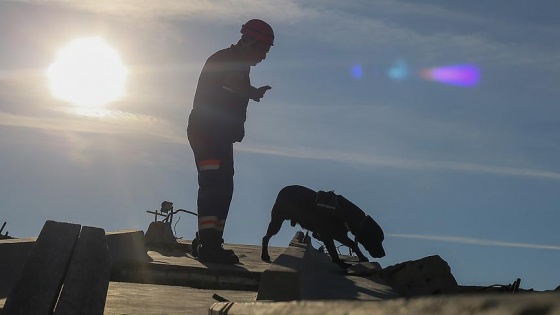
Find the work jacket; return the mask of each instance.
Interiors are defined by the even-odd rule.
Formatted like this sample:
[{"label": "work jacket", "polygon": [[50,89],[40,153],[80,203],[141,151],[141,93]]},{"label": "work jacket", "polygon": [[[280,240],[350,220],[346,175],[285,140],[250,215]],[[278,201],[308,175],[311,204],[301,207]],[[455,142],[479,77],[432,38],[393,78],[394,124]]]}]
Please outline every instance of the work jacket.
[{"label": "work jacket", "polygon": [[246,120],[246,114],[249,97],[238,94],[225,86],[225,78],[232,75],[250,85],[250,66],[241,62],[241,57],[233,44],[228,48],[218,51],[208,58],[200,74],[193,104],[193,108],[189,116],[187,132],[223,141],[240,142],[244,136],[244,124]]}]

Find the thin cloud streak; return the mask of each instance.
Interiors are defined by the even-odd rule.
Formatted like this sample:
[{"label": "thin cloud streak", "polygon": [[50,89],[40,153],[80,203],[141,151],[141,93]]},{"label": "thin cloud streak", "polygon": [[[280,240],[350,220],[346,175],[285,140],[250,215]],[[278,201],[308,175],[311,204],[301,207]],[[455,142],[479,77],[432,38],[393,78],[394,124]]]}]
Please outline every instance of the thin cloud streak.
[{"label": "thin cloud streak", "polygon": [[[455,162],[449,161],[431,161],[373,156],[356,153],[298,148],[267,147],[241,143],[236,145],[236,150],[251,153],[279,156],[288,158],[320,160],[343,163],[348,163],[399,169],[407,169],[420,171],[431,170],[438,170],[477,173],[560,181],[560,173],[541,170],[524,169],[498,166]],[[0,112],[0,125],[18,127],[33,128],[52,131],[63,131],[123,135],[128,135],[159,142],[186,145],[187,143],[186,136],[180,132],[180,128],[160,119],[144,115],[140,115],[115,111],[107,111],[109,117],[100,117],[96,119],[85,120],[74,118],[42,118],[9,114]]]},{"label": "thin cloud streak", "polygon": [[[163,20],[179,20],[183,19],[211,21],[228,25],[238,25],[240,17],[251,17],[258,16],[275,24],[296,25],[301,22],[306,23],[307,34],[315,34],[315,38],[320,38],[328,42],[335,42],[341,45],[357,45],[362,49],[366,49],[406,42],[406,47],[413,47],[417,55],[423,54],[425,58],[437,61],[442,54],[460,51],[471,59],[485,61],[489,63],[518,66],[522,64],[543,71],[557,70],[559,66],[556,51],[543,51],[543,47],[535,47],[525,44],[516,44],[501,42],[476,34],[449,33],[443,31],[430,34],[421,33],[405,25],[396,25],[380,13],[377,17],[366,17],[359,14],[347,12],[344,5],[340,7],[331,4],[329,8],[325,8],[324,4],[307,5],[291,0],[257,1],[253,0],[229,1],[189,1],[161,0],[156,2],[149,0],[85,0],[79,1],[57,0],[19,0],[25,3],[53,6],[111,16],[124,17],[128,19]],[[495,21],[462,12],[453,11],[434,5],[405,3],[393,0],[379,1],[369,9],[375,12],[405,12],[407,17],[418,16],[431,20],[450,19],[470,24],[475,19],[480,19],[491,26],[504,27]],[[356,38],[363,39],[356,42]]]},{"label": "thin cloud streak", "polygon": [[462,237],[458,237],[437,235],[427,235],[405,234],[387,234],[387,236],[401,238],[416,239],[446,242],[465,244],[485,246],[506,247],[522,248],[535,249],[556,250],[560,250],[560,246],[550,245],[535,244],[521,243],[509,242],[490,240]]},{"label": "thin cloud streak", "polygon": [[440,170],[468,172],[520,177],[554,180],[560,180],[560,173],[546,171],[477,164],[463,163],[447,161],[428,161],[408,159],[384,157],[379,157],[354,153],[345,153],[334,151],[325,151],[304,149],[270,148],[261,147],[246,145],[239,145],[238,148],[243,151],[262,154],[281,156],[293,158],[312,159],[346,163],[351,163],[381,167],[387,167],[399,169],[426,170]]},{"label": "thin cloud streak", "polygon": [[[165,0],[154,1],[150,0],[83,0],[79,1],[53,0],[48,1],[40,0],[21,0],[19,1],[33,4],[50,5],[108,15],[152,19],[178,19],[182,18],[199,19],[206,19],[213,16],[219,20],[244,16],[251,16],[255,15],[269,17],[275,20],[284,20],[296,18],[301,19],[309,15],[296,1],[277,0],[267,1],[244,0],[234,1],[187,1]],[[281,16],[277,12],[282,12]]]},{"label": "thin cloud streak", "polygon": [[68,132],[76,132],[100,134],[121,135],[138,137],[143,139],[168,143],[186,143],[186,137],[180,137],[176,128],[167,122],[150,116],[116,111],[103,110],[81,113],[77,112],[73,114],[69,112],[69,117],[61,118],[51,118],[17,115],[0,112],[0,126],[19,127],[43,130],[47,131]]}]

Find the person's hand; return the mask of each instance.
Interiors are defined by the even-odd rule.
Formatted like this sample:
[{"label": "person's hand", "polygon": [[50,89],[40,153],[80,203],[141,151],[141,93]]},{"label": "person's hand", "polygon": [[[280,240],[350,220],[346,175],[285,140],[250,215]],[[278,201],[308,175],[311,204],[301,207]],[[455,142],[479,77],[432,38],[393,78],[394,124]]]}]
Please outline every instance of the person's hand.
[{"label": "person's hand", "polygon": [[269,86],[262,86],[262,87],[254,89],[251,96],[249,97],[253,100],[257,102],[260,102],[260,99],[265,96],[264,95],[267,90],[271,89],[271,87]]}]

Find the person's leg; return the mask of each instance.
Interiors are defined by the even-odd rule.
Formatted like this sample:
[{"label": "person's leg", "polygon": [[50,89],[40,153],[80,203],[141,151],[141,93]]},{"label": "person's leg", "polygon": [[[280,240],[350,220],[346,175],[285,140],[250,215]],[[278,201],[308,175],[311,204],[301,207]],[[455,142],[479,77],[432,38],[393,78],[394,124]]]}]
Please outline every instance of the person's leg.
[{"label": "person's leg", "polygon": [[[201,246],[198,250],[198,257],[201,262],[210,262],[228,264],[235,264],[239,263],[239,258],[230,250],[224,250],[222,246],[223,240],[223,229],[226,221],[232,194],[231,185],[231,177],[223,172],[218,171],[216,172],[202,172],[200,188],[204,191],[212,191],[213,201],[212,205],[214,210],[210,215],[202,215],[199,221],[199,241]],[[213,183],[212,188],[208,188],[207,178],[209,183]],[[198,209],[205,209],[203,207]]]},{"label": "person's leg", "polygon": [[[218,215],[218,231],[222,246],[224,242],[223,236],[233,194],[234,186],[233,176],[234,176],[233,150],[233,146],[231,143],[228,147],[224,147],[225,151],[224,150],[223,161],[224,179],[223,194],[224,198],[222,201],[221,211]],[[238,257],[230,248],[229,250],[225,250],[228,254],[232,256],[234,260],[238,260]]]},{"label": "person's leg", "polygon": [[229,144],[228,146],[224,146],[224,150],[222,156],[222,163],[223,179],[221,188],[223,197],[220,201],[221,203],[219,209],[218,218],[218,230],[220,233],[220,237],[223,237],[223,234],[228,215],[231,202],[233,194],[234,186],[233,178],[234,174],[233,161],[233,145]]},{"label": "person's leg", "polygon": [[225,164],[227,164],[227,146],[217,141],[189,135],[189,141],[193,150],[197,167],[199,187],[197,204],[198,210],[198,239],[199,247],[196,253],[200,261],[231,264],[237,263],[239,261],[229,257],[223,250],[221,246],[221,234],[223,230],[223,213],[227,213],[231,199],[230,180],[231,177]]}]

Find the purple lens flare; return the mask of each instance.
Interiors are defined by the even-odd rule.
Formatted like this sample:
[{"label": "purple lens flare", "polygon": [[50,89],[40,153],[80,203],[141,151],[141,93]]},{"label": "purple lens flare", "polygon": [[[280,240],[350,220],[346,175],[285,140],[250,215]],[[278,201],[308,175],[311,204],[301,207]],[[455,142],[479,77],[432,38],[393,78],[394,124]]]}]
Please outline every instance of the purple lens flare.
[{"label": "purple lens flare", "polygon": [[424,69],[420,72],[420,76],[425,79],[435,81],[442,83],[465,87],[469,87],[477,85],[480,79],[480,72],[477,66],[471,65],[451,65],[453,66],[448,66]]}]

